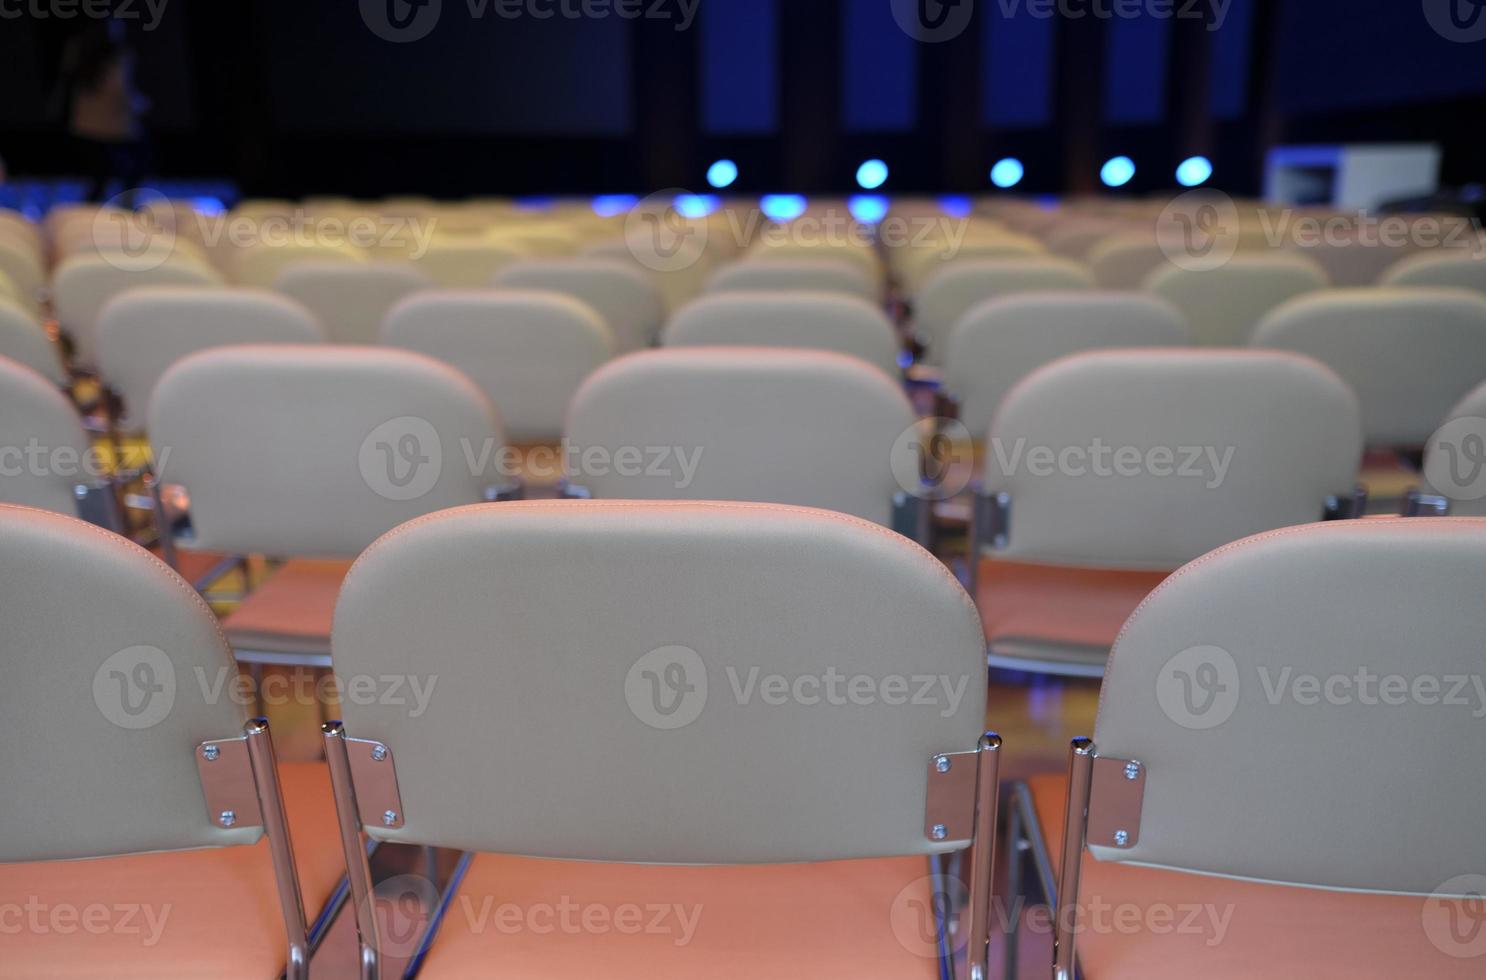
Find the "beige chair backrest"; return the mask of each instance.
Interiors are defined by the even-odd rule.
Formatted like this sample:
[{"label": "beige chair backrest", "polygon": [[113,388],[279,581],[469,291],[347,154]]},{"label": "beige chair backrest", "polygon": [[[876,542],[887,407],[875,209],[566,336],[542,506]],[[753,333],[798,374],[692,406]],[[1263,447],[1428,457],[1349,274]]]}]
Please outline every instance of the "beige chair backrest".
[{"label": "beige chair backrest", "polygon": [[0,271],[0,300],[6,300],[14,302],[19,302],[22,298],[19,290],[13,283],[10,277],[2,271]]},{"label": "beige chair backrest", "polygon": [[944,388],[959,404],[959,419],[977,440],[987,435],[993,415],[1008,391],[1033,370],[1069,354],[1104,348],[1181,347],[1189,343],[1189,330],[1183,318],[1171,305],[1155,297],[1140,294],[1092,291],[1068,293],[1025,293],[989,300],[971,309],[953,329],[945,351]]},{"label": "beige chair backrest", "polygon": [[1049,258],[1040,242],[1029,237],[1006,234],[998,234],[980,238],[967,238],[959,243],[941,238],[923,242],[901,244],[890,253],[892,265],[899,279],[902,292],[915,297],[927,282],[942,269],[955,263],[994,259]]},{"label": "beige chair backrest", "polygon": [[1453,406],[1486,377],[1486,297],[1470,291],[1443,289],[1371,289],[1327,290],[1295,300],[1273,311],[1257,328],[1252,339],[1255,346],[1300,352],[1326,363],[1356,391],[1362,405],[1365,435],[1369,445],[1384,447],[1421,447]]},{"label": "beige chair backrest", "polygon": [[1360,231],[1333,237],[1329,241],[1324,237],[1298,242],[1293,241],[1284,246],[1288,252],[1311,259],[1322,268],[1333,285],[1343,288],[1375,285],[1389,268],[1420,252],[1419,246],[1401,240],[1384,243],[1373,239]]},{"label": "beige chair backrest", "polygon": [[1006,396],[992,422],[985,458],[984,487],[988,495],[1009,494],[1009,534],[994,554],[1026,561],[1139,569],[1171,569],[1225,543],[1266,529],[1320,520],[1330,498],[1350,499],[1362,455],[1360,408],[1348,386],[1325,366],[1306,357],[1273,351],[1133,350],[1079,353],[1047,365],[1022,380]]},{"label": "beige chair backrest", "polygon": [[0,727],[7,749],[0,757],[0,780],[7,789],[0,862],[27,862],[252,844],[262,836],[261,827],[222,827],[207,818],[195,750],[201,742],[241,735],[245,713],[232,697],[208,695],[216,681],[237,675],[233,657],[212,611],[189,585],[148,552],[124,538],[71,518],[38,510],[0,505],[0,603],[7,611],[0,652],[13,675],[0,688]]},{"label": "beige chair backrest", "polygon": [[40,293],[46,281],[46,275],[39,253],[30,246],[0,237],[0,273],[5,274],[14,287],[22,303],[34,311],[40,308]]},{"label": "beige chair backrest", "polygon": [[40,508],[73,516],[79,511],[74,487],[94,484],[103,476],[101,460],[94,451],[76,408],[51,380],[24,365],[0,355],[0,502]]},{"label": "beige chair backrest", "polygon": [[967,260],[951,262],[927,280],[915,301],[914,328],[927,347],[926,358],[933,363],[941,363],[952,329],[969,310],[988,299],[1024,292],[1079,291],[1094,288],[1093,280],[1084,267],[1066,259],[1043,257],[1039,258]]},{"label": "beige chair backrest", "polygon": [[893,443],[916,422],[915,414],[900,387],[880,371],[854,357],[821,351],[744,348],[671,348],[627,356],[605,366],[587,380],[575,396],[568,415],[569,456],[580,468],[571,478],[600,498],[761,501],[829,508],[889,526],[893,516],[893,496],[900,491],[892,466]]},{"label": "beige chair backrest", "polygon": [[1424,492],[1444,496],[1449,502],[1449,513],[1454,516],[1486,517],[1486,381],[1463,398],[1448,415],[1445,422],[1426,444],[1423,462]]},{"label": "beige chair backrest", "polygon": [[[415,672],[443,681],[421,718],[385,705],[345,704],[347,736],[383,741],[392,751],[406,823],[398,830],[367,824],[373,838],[551,858],[677,864],[778,863],[926,853],[964,846],[926,840],[923,808],[929,762],[938,753],[971,749],[982,729],[985,695],[984,640],[974,607],[943,564],[907,540],[849,516],[801,508],[754,504],[569,501],[521,503],[451,510],[399,529],[369,548],[349,574],[336,609],[335,668],[345,676]],[[853,704],[796,681],[801,696],[779,699],[776,678],[857,677]],[[935,691],[922,699],[864,694],[861,677],[892,685],[905,675],[935,679]],[[471,603],[457,583],[480,582],[481,601]]]},{"label": "beige chair backrest", "polygon": [[42,247],[43,241],[40,227],[20,212],[7,208],[0,208],[0,237],[9,237],[20,241],[38,250]]},{"label": "beige chair backrest", "polygon": [[1079,217],[1060,222],[1051,229],[1045,237],[1047,248],[1051,254],[1079,261],[1086,259],[1093,248],[1102,241],[1125,230],[1128,226],[1120,221],[1101,218],[1087,218]]},{"label": "beige chair backrest", "polygon": [[1104,238],[1091,249],[1088,256],[1089,269],[1099,288],[1111,290],[1138,290],[1149,277],[1168,262],[1168,250],[1175,255],[1183,254],[1170,245],[1164,246],[1150,230],[1122,233]]},{"label": "beige chair backrest", "polygon": [[192,259],[171,258],[154,265],[153,259],[136,263],[98,254],[80,254],[64,260],[54,273],[52,288],[58,321],[74,340],[76,361],[86,366],[97,366],[96,331],[99,314],[108,301],[129,290],[149,286],[220,286],[223,282],[216,272]]},{"label": "beige chair backrest", "polygon": [[352,557],[389,528],[430,511],[485,500],[487,488],[506,482],[490,471],[498,467],[505,439],[494,409],[482,391],[460,371],[413,352],[366,347],[267,345],[210,349],[189,356],[167,370],[152,398],[148,426],[161,484],[183,486],[189,494],[192,537],[181,544],[204,550],[277,556]]},{"label": "beige chair backrest", "polygon": [[384,345],[417,351],[459,368],[483,389],[497,409],[509,438],[515,442],[555,442],[561,439],[567,406],[582,381],[612,357],[614,344],[608,324],[590,307],[570,296],[545,291],[487,290],[432,290],[404,300],[391,311],[382,327],[381,341]]},{"label": "beige chair backrest", "polygon": [[1269,312],[1292,298],[1327,287],[1326,274],[1316,265],[1298,256],[1279,254],[1256,255],[1239,252],[1219,268],[1193,269],[1170,264],[1157,269],[1146,281],[1143,288],[1173,304],[1187,318],[1196,343],[1209,346],[1241,346],[1248,343],[1255,327]]},{"label": "beige chair backrest", "polygon": [[1278,530],[1223,547],[1170,577],[1131,617],[1114,646],[1104,682],[1094,739],[1101,756],[1140,761],[1146,774],[1138,838],[1132,847],[1091,847],[1096,858],[1224,876],[1324,888],[1427,895],[1480,864],[1480,814],[1486,806],[1476,699],[1468,681],[1482,675],[1481,635],[1486,634],[1486,522],[1471,519],[1395,520],[1340,521]]},{"label": "beige chair backrest", "polygon": [[433,288],[433,281],[410,263],[391,261],[356,263],[308,261],[290,264],[281,271],[275,284],[277,291],[295,300],[311,311],[327,331],[331,342],[353,344],[373,344],[377,342],[382,323],[388,312],[404,298],[421,290]]},{"label": "beige chair backrest", "polygon": [[899,373],[898,357],[901,349],[894,327],[879,307],[858,297],[838,293],[803,292],[722,294],[702,298],[686,306],[672,317],[662,334],[665,347],[707,346],[745,346],[798,348],[834,351],[858,357],[894,377]]},{"label": "beige chair backrest", "polygon": [[1386,287],[1441,287],[1470,289],[1486,295],[1486,255],[1477,250],[1461,250],[1449,249],[1420,254],[1403,260],[1388,268],[1379,283]]},{"label": "beige chair backrest", "polygon": [[639,267],[616,260],[589,258],[521,260],[499,270],[491,284],[499,287],[560,292],[583,301],[604,317],[613,333],[617,352],[626,352],[648,347],[655,341],[665,317],[665,301],[659,288]]},{"label": "beige chair backrest", "polygon": [[51,338],[38,320],[34,311],[17,300],[0,297],[0,356],[7,357],[36,371],[58,386],[67,382],[67,374],[59,347]]},{"label": "beige chair backrest", "polygon": [[307,261],[360,263],[366,261],[365,253],[356,246],[344,243],[281,243],[262,241],[238,250],[232,259],[233,279],[239,285],[267,289],[273,288],[280,274],[287,266]]},{"label": "beige chair backrest", "polygon": [[138,429],[147,418],[150,396],[168,367],[190,354],[209,348],[244,344],[325,344],[324,330],[307,309],[287,298],[264,290],[236,287],[146,287],[127,291],[108,302],[99,315],[97,329],[97,363],[102,378],[123,400],[122,429]]},{"label": "beige chair backrest", "polygon": [[876,287],[858,264],[845,260],[830,258],[797,258],[787,259],[758,259],[729,263],[710,277],[705,286],[706,293],[803,291],[820,292],[837,292],[871,301],[876,299]]},{"label": "beige chair backrest", "polygon": [[476,288],[488,286],[495,275],[503,268],[521,259],[524,253],[511,244],[489,241],[476,237],[436,237],[414,262],[414,267],[441,288]]}]

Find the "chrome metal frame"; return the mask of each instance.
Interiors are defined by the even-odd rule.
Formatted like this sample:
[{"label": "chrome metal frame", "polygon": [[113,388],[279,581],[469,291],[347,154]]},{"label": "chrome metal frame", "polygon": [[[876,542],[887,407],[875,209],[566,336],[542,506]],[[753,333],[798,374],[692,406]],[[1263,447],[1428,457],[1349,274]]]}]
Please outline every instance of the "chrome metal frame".
[{"label": "chrome metal frame", "polygon": [[1076,963],[1077,904],[1081,872],[1081,861],[1087,827],[1095,750],[1092,739],[1076,738],[1070,748],[1068,788],[1061,856],[1056,890],[1053,896],[1054,920],[1053,980],[1076,980]]},{"label": "chrome metal frame", "polygon": [[1361,518],[1366,515],[1369,497],[1367,488],[1359,484],[1354,489],[1350,497],[1330,496],[1325,500],[1322,521],[1354,519]]},{"label": "chrome metal frame", "polygon": [[346,866],[351,900],[355,912],[359,950],[360,980],[381,980],[380,943],[376,920],[371,872],[355,789],[344,725],[338,721],[330,721],[322,726],[326,757],[330,772],[344,860]]},{"label": "chrome metal frame", "polygon": [[1447,497],[1436,494],[1425,494],[1416,488],[1408,491],[1403,503],[1401,514],[1406,517],[1444,517],[1449,515],[1452,503]]},{"label": "chrome metal frame", "polygon": [[998,814],[1000,750],[1003,741],[997,733],[987,732],[981,736],[978,748],[974,827],[975,835],[970,852],[969,910],[970,921],[966,976],[970,980],[989,980],[989,947],[992,925],[994,860]]},{"label": "chrome metal frame", "polygon": [[[965,980],[989,980],[989,945],[992,928],[994,859],[997,837],[1000,749],[1003,741],[994,731],[982,734],[974,751],[936,755],[930,762],[929,780],[925,803],[925,838],[931,841],[970,839],[969,849],[956,853],[935,855],[947,865],[951,857],[959,857],[960,879],[968,897],[965,929],[956,929],[958,913],[947,900],[933,905],[944,917],[939,929],[941,940],[941,973],[947,978],[961,977]],[[955,943],[949,938],[958,931],[966,935],[963,973],[954,971]],[[973,755],[974,770],[968,773],[954,762],[970,762]]]},{"label": "chrome metal frame", "polygon": [[121,535],[127,530],[117,495],[117,485],[113,479],[104,478],[91,483],[81,483],[74,485],[73,489],[78,517],[87,522]]}]

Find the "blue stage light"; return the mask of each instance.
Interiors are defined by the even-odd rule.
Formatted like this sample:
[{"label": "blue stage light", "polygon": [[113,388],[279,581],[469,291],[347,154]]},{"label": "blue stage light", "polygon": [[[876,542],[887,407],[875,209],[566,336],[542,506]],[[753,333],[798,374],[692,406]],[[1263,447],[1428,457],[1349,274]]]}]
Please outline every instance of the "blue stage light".
[{"label": "blue stage light", "polygon": [[1106,162],[1101,169],[1100,176],[1103,183],[1107,186],[1113,188],[1121,187],[1129,183],[1136,174],[1136,164],[1128,156],[1118,156]]},{"label": "blue stage light", "polygon": [[627,213],[639,203],[639,198],[634,195],[599,195],[592,200],[592,208],[596,215],[603,217],[610,217]]},{"label": "blue stage light", "polygon": [[992,168],[990,172],[990,179],[997,188],[1009,189],[1018,185],[1022,180],[1025,174],[1025,167],[1019,159],[1009,157],[1000,160]]},{"label": "blue stage light", "polygon": [[973,203],[970,197],[961,195],[951,195],[938,198],[938,203],[942,211],[951,218],[960,219],[969,217],[973,210]]},{"label": "blue stage light", "polygon": [[861,164],[856,175],[859,186],[866,190],[874,190],[880,187],[887,181],[889,174],[889,169],[886,163],[879,159],[871,159]]},{"label": "blue stage light", "polygon": [[848,208],[854,219],[864,224],[877,224],[887,215],[889,208],[889,200],[886,196],[874,195],[855,195],[848,199]]},{"label": "blue stage light", "polygon": [[721,159],[711,164],[707,172],[707,180],[710,186],[717,189],[721,189],[731,186],[738,178],[739,170],[735,162],[729,159]]},{"label": "blue stage light", "polygon": [[681,194],[674,199],[673,205],[676,211],[682,216],[689,219],[696,219],[706,217],[717,211],[720,206],[720,198],[715,195]]},{"label": "blue stage light", "polygon": [[1193,156],[1183,161],[1176,170],[1176,177],[1179,184],[1185,187],[1197,187],[1207,182],[1213,174],[1213,166],[1210,160],[1203,156]]},{"label": "blue stage light", "polygon": [[804,213],[807,207],[807,200],[803,195],[787,194],[774,194],[763,196],[760,201],[760,208],[769,219],[776,222],[787,222],[799,217]]}]

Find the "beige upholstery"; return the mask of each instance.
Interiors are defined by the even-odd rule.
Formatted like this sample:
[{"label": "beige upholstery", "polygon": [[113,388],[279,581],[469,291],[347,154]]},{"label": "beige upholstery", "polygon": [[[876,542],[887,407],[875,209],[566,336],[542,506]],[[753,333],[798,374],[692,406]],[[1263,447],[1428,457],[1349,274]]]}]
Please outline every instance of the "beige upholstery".
[{"label": "beige upholstery", "polygon": [[668,323],[662,337],[664,346],[756,346],[829,350],[858,357],[895,377],[899,373],[898,358],[901,348],[894,327],[879,307],[862,298],[831,293],[801,292],[714,295],[695,301],[677,312]]},{"label": "beige upholstery", "polygon": [[483,500],[485,487],[505,482],[492,472],[504,440],[494,408],[474,383],[453,368],[409,351],[340,346],[268,345],[214,349],[193,354],[168,369],[152,397],[148,428],[163,483],[183,485],[189,494],[194,549],[282,556],[351,557],[389,528],[428,511]]},{"label": "beige upholstery", "polygon": [[1247,343],[1256,325],[1272,310],[1288,300],[1328,286],[1325,274],[1317,265],[1297,256],[1278,254],[1253,255],[1240,252],[1218,268],[1198,270],[1169,265],[1159,268],[1145,282],[1144,289],[1170,302],[1185,315],[1197,343],[1212,346],[1235,346]]},{"label": "beige upholstery", "polygon": [[2,271],[0,271],[0,300],[7,300],[13,302],[19,302],[21,299],[21,295],[18,289],[13,283],[10,277]]},{"label": "beige upholstery", "polygon": [[1159,298],[1137,294],[1089,291],[1066,293],[1025,293],[989,300],[971,309],[954,328],[946,345],[944,387],[959,403],[959,418],[977,439],[988,431],[993,413],[1012,386],[1035,369],[1068,354],[1103,348],[1182,346],[1189,341],[1188,327],[1179,312]]},{"label": "beige upholstery", "polygon": [[665,316],[665,301],[658,287],[640,268],[614,260],[583,258],[520,261],[503,268],[490,284],[500,287],[563,293],[583,301],[605,318],[613,333],[617,352],[627,352],[650,346],[656,339]]},{"label": "beige upholstery", "polygon": [[[407,825],[396,831],[368,825],[372,837],[536,857],[675,864],[781,863],[928,853],[965,845],[926,840],[923,808],[929,760],[937,753],[973,750],[982,729],[986,678],[980,623],[967,596],[941,562],[899,535],[845,515],[776,505],[572,501],[520,503],[450,510],[404,526],[367,549],[347,577],[335,615],[335,669],[343,676],[406,673],[414,650],[417,671],[442,681],[421,718],[392,705],[345,704],[347,735],[386,741],[394,754]],[[864,693],[862,680],[912,675],[946,680],[963,695],[883,696]],[[845,693],[794,681],[809,676],[858,679],[853,701]],[[692,689],[678,705],[652,684],[649,672]],[[777,696],[775,674],[788,679],[799,695]]]},{"label": "beige upholstery", "polygon": [[1475,250],[1466,251],[1443,250],[1421,254],[1401,260],[1387,270],[1379,284],[1388,287],[1413,287],[1418,286],[1464,288],[1486,294],[1486,256]]},{"label": "beige upholstery", "polygon": [[559,441],[568,404],[581,382],[612,356],[614,343],[608,324],[588,305],[570,296],[541,291],[486,290],[430,291],[407,299],[392,309],[382,328],[382,343],[427,354],[462,370],[483,389],[497,409],[508,436],[515,442]]},{"label": "beige upholstery", "polygon": [[111,256],[82,254],[64,260],[55,272],[52,285],[57,318],[75,342],[75,359],[86,366],[96,366],[96,331],[99,314],[109,300],[128,290],[149,286],[221,286],[221,278],[208,267],[192,259],[169,259],[155,266],[145,262],[135,266],[120,263]]},{"label": "beige upholstery", "polygon": [[446,288],[471,288],[487,286],[498,271],[521,258],[523,254],[513,244],[488,241],[477,238],[436,237],[423,254],[414,261],[415,268],[439,286]]},{"label": "beige upholstery", "polygon": [[1088,217],[1075,217],[1060,222],[1051,228],[1045,237],[1048,251],[1054,255],[1081,261],[1087,258],[1093,248],[1110,236],[1119,233],[1127,226],[1118,221]]},{"label": "beige upholstery", "polygon": [[806,258],[774,259],[760,258],[751,260],[729,263],[710,277],[705,288],[706,293],[803,291],[822,292],[838,292],[868,300],[876,300],[876,287],[857,263],[831,258]]},{"label": "beige upholstery", "polygon": [[[746,348],[671,348],[631,355],[610,363],[585,381],[572,402],[568,417],[569,456],[580,469],[572,478],[601,498],[763,501],[829,508],[888,525],[892,518],[892,498],[900,489],[892,470],[894,441],[915,423],[915,415],[901,388],[883,373],[856,358],[828,352]],[[606,465],[584,463],[584,452]],[[630,457],[622,472],[621,451]]]},{"label": "beige upholstery", "polygon": [[500,226],[487,232],[485,238],[493,243],[506,245],[520,254],[537,257],[562,257],[576,254],[579,244],[579,235],[557,223],[543,224],[523,224]]},{"label": "beige upholstery", "polygon": [[991,425],[983,478],[987,494],[1010,494],[1010,537],[996,555],[1026,561],[1128,568],[1170,569],[1222,544],[1261,530],[1320,519],[1329,496],[1350,497],[1362,453],[1360,410],[1348,386],[1322,364],[1297,355],[1265,351],[1136,350],[1075,354],[1037,370],[1009,391]]},{"label": "beige upholstery", "polygon": [[1327,363],[1356,391],[1363,409],[1365,435],[1369,446],[1421,447],[1450,409],[1486,376],[1486,297],[1463,289],[1371,289],[1328,290],[1287,303],[1264,319],[1252,337],[1256,346],[1297,351]]},{"label": "beige upholstery", "polygon": [[1332,284],[1340,288],[1370,286],[1378,283],[1388,269],[1418,253],[1420,247],[1406,241],[1390,239],[1387,245],[1361,230],[1357,232],[1318,238],[1314,240],[1293,241],[1286,246],[1287,250],[1316,262],[1324,271]]},{"label": "beige upholstery", "polygon": [[[0,754],[0,783],[5,786],[6,807],[0,826],[0,862],[39,861],[255,843],[261,835],[259,828],[222,828],[207,819],[194,751],[202,740],[239,736],[246,717],[232,698],[209,699],[196,679],[233,668],[231,654],[211,611],[186,582],[147,552],[123,538],[74,519],[36,510],[0,505],[0,596],[7,611],[2,650],[11,675],[0,689],[0,708],[6,751]],[[161,685],[162,691],[144,692],[143,683]]]},{"label": "beige upholstery", "polygon": [[968,311],[985,300],[1020,292],[1074,291],[1093,288],[1093,281],[1085,267],[1065,259],[1043,258],[967,260],[952,262],[928,279],[915,300],[914,323],[916,332],[927,347],[927,358],[934,363],[941,363],[952,329]]},{"label": "beige upholstery", "polygon": [[40,373],[59,386],[66,382],[67,376],[60,350],[37,319],[34,311],[17,300],[0,297],[0,356],[7,357]]},{"label": "beige upholstery", "polygon": [[[819,228],[804,230],[797,234],[787,227],[777,228],[771,226],[761,231],[759,236],[744,254],[744,261],[766,259],[787,261],[799,258],[840,258],[852,263],[870,279],[876,289],[880,289],[884,279],[884,271],[875,251],[867,245],[854,243],[844,231],[827,224],[827,217]],[[716,227],[719,212],[709,223]],[[718,234],[718,228],[713,227],[712,234]]]},{"label": "beige upholstery", "polygon": [[100,312],[97,329],[97,361],[102,378],[123,398],[122,428],[139,428],[147,416],[150,396],[163,373],[175,362],[192,353],[214,347],[253,343],[316,344],[325,342],[323,330],[310,313],[290,299],[263,290],[214,287],[148,287],[130,290],[114,298]]},{"label": "beige upholstery", "polygon": [[957,247],[953,241],[943,240],[914,244],[911,238],[907,244],[901,245],[891,253],[891,259],[904,293],[911,296],[917,295],[925,283],[943,268],[957,263],[982,260],[1048,257],[1041,243],[1032,238],[1002,233],[972,238],[968,235]]},{"label": "beige upholstery", "polygon": [[284,243],[261,241],[238,251],[231,262],[234,281],[241,285],[266,289],[272,289],[280,273],[288,266],[308,261],[325,262],[364,262],[366,258],[362,250],[353,245],[342,243]]},{"label": "beige upholstery", "polygon": [[12,283],[21,301],[33,310],[39,308],[39,294],[47,278],[39,255],[32,247],[0,237],[0,269]]},{"label": "beige upholstery", "polygon": [[0,502],[39,508],[72,515],[78,510],[73,487],[97,482],[100,461],[92,454],[90,441],[75,407],[50,379],[21,364],[0,355]]},{"label": "beige upholstery", "polygon": [[1478,465],[1486,462],[1486,381],[1464,397],[1446,417],[1446,421],[1425,445],[1423,492],[1445,496],[1449,501],[1449,513],[1454,516],[1486,517],[1486,466]]},{"label": "beige upholstery", "polygon": [[288,265],[278,275],[274,289],[298,302],[311,311],[327,331],[331,342],[352,344],[375,344],[387,313],[401,300],[412,293],[434,287],[431,279],[409,263],[383,261],[360,263],[305,261]]},{"label": "beige upholstery", "polygon": [[[1222,548],[1172,575],[1131,618],[1113,650],[1094,736],[1101,755],[1141,760],[1147,771],[1139,840],[1129,849],[1092,848],[1097,858],[1283,883],[1428,896],[1451,878],[1481,867],[1480,811],[1486,806],[1472,677],[1481,677],[1486,581],[1486,521],[1445,519],[1349,521],[1278,530]],[[1204,663],[1211,681],[1189,699],[1181,681],[1201,677]],[[1319,678],[1316,697],[1301,685],[1301,677]],[[1465,678],[1452,704],[1450,678]],[[1419,679],[1434,679],[1436,690],[1419,686]],[[1415,601],[1398,604],[1401,589]]]},{"label": "beige upholstery", "polygon": [[[1151,231],[1119,233],[1102,239],[1088,253],[1088,262],[1091,273],[1100,288],[1114,290],[1139,290],[1149,276],[1169,261],[1166,249]],[[1181,256],[1180,250],[1171,253]]]}]

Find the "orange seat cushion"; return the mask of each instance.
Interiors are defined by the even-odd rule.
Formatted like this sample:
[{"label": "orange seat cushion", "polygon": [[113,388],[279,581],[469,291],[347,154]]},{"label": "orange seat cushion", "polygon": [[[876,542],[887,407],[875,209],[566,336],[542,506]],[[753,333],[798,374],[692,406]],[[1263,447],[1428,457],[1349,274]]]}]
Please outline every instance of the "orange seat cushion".
[{"label": "orange seat cushion", "polygon": [[223,626],[234,648],[287,652],[328,654],[331,628],[336,601],[343,581],[351,566],[350,561],[295,559],[287,562],[244,598],[240,605],[223,619]]},{"label": "orange seat cushion", "polygon": [[1129,615],[1170,573],[1159,571],[1138,571],[1045,565],[990,559],[981,560],[976,596],[988,642],[993,644],[1000,640],[1030,640],[1108,651]]},{"label": "orange seat cushion", "polygon": [[[74,978],[90,980],[203,980],[207,978],[245,978],[273,980],[283,969],[288,948],[266,839],[253,846],[67,861],[0,865],[0,978]],[[323,763],[281,764],[280,770],[307,916],[314,919],[344,875],[328,772]]]},{"label": "orange seat cushion", "polygon": [[928,862],[923,858],[898,858],[783,866],[669,867],[560,862],[479,854],[450,906],[420,977],[424,980],[562,980],[670,980],[852,977],[856,980],[938,980],[932,929],[924,936],[920,913],[932,907]]},{"label": "orange seat cushion", "polygon": [[[1486,947],[1473,957],[1454,957],[1433,942],[1426,928],[1426,914],[1458,912],[1458,922],[1473,923],[1468,909],[1422,898],[1337,892],[1258,883],[1094,861],[1086,852],[1082,865],[1077,952],[1082,976],[1090,980],[1247,980],[1258,977],[1302,977],[1308,980],[1396,980],[1407,977],[1478,979],[1486,975]],[[1034,808],[1055,867],[1059,862],[1067,783],[1061,774],[1029,779]],[[1462,954],[1471,949],[1442,940],[1442,945]]]}]

